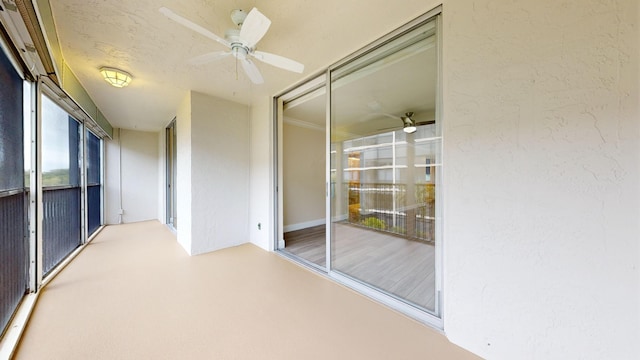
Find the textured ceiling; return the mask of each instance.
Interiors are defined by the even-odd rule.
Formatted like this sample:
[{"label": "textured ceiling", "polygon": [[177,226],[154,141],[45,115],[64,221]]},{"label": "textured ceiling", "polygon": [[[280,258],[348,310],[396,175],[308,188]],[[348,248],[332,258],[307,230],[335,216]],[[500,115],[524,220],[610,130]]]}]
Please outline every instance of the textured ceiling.
[{"label": "textured ceiling", "polygon": [[[191,0],[187,1],[153,0],[54,0],[51,5],[62,49],[65,60],[114,127],[156,131],[164,127],[175,115],[176,108],[189,89],[249,105],[259,97],[271,96],[312,75],[374,40],[429,10],[434,5],[422,0],[402,0],[398,1],[374,0],[347,1],[339,0],[314,1],[290,0]],[[226,29],[234,26],[229,16],[231,10],[237,8],[248,10],[255,6],[273,22],[264,38],[258,44],[257,49],[288,57],[306,65],[303,75],[292,73],[255,61],[266,80],[263,85],[253,85],[231,58],[199,66],[187,64],[188,59],[211,51],[224,50],[223,46],[183,27],[163,16],[158,10],[163,5],[221,36]],[[133,74],[134,79],[129,87],[121,89],[110,87],[101,77],[97,69],[103,66],[118,67]]]}]

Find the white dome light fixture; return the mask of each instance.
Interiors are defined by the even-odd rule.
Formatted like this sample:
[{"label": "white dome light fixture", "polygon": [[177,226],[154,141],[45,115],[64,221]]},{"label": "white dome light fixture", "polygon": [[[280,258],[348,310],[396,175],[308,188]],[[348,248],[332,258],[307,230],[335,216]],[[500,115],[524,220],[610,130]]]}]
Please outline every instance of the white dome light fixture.
[{"label": "white dome light fixture", "polygon": [[128,86],[132,79],[132,75],[125,71],[119,69],[108,67],[100,67],[100,72],[104,78],[108,83],[115,87],[120,88]]}]

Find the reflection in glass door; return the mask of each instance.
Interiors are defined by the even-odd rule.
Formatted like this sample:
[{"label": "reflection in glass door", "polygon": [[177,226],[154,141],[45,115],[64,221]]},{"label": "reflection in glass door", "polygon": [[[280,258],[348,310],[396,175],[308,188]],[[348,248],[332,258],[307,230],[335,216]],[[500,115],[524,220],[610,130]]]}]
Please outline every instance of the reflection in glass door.
[{"label": "reflection in glass door", "polygon": [[391,297],[437,315],[436,250],[440,228],[438,219],[441,157],[441,129],[436,117],[438,71],[435,21],[430,21],[331,71],[331,270],[366,287],[370,287]]},{"label": "reflection in glass door", "polygon": [[276,193],[278,206],[276,249],[301,262],[325,272],[338,281],[422,321],[441,327],[440,293],[442,158],[441,119],[439,115],[439,54],[437,26],[439,7],[347,59],[329,68],[326,73],[275,98],[278,149],[275,161],[278,165]]},{"label": "reflection in glass door", "polygon": [[294,256],[310,265],[324,270],[326,265],[326,101],[326,88],[324,82],[312,85],[305,91],[284,99],[282,109],[282,190],[283,223],[281,249],[287,253]]}]

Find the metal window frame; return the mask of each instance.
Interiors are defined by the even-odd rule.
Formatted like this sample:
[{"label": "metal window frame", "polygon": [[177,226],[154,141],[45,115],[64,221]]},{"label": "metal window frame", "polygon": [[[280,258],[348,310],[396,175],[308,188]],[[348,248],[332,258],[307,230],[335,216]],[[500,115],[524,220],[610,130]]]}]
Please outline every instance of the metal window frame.
[{"label": "metal window frame", "polygon": [[[32,134],[35,130],[35,136],[32,135],[32,167],[36,163],[35,176],[31,175],[32,189],[36,188],[35,199],[31,199],[35,214],[33,227],[35,232],[35,253],[36,257],[35,272],[35,288],[36,292],[53,278],[90,240],[88,232],[88,227],[86,162],[86,131],[90,131],[101,140],[101,222],[104,223],[104,138],[107,134],[101,129],[96,129],[92,126],[86,126],[88,122],[90,124],[94,121],[68,94],[47,77],[41,76],[35,84],[36,89],[35,100],[35,126],[32,125]],[[43,253],[43,193],[44,187],[42,181],[42,103],[43,96],[47,96],[52,102],[59,106],[79,123],[79,151],[81,206],[80,221],[81,225],[80,232],[80,247],[70,253],[65,260],[49,271],[45,278],[43,268],[44,264]],[[59,188],[65,188],[66,186],[59,187],[46,187],[46,189]],[[100,227],[94,234],[99,233]],[[35,177],[35,186],[33,183]]]},{"label": "metal window frame", "polygon": [[[99,179],[100,193],[100,225],[93,234],[89,233],[88,224],[88,192],[86,198],[86,204],[87,230],[86,234],[87,234],[86,242],[88,242],[91,237],[99,231],[100,227],[104,226],[104,139],[97,135],[91,128],[85,127],[84,132],[86,138],[86,136],[86,132],[89,132],[98,139],[99,143],[99,150],[98,155],[100,158]],[[89,184],[88,177],[88,163],[84,157],[85,164],[84,168],[85,168],[86,189],[88,189]],[[86,144],[85,147],[85,154],[89,154],[86,150]],[[85,144],[87,142],[85,138]]]}]

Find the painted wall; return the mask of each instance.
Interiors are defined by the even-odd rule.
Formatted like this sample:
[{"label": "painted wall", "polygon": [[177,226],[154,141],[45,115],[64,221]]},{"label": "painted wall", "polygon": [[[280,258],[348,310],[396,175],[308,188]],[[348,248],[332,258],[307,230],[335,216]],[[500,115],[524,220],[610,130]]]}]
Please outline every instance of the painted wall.
[{"label": "painted wall", "polygon": [[[105,218],[106,224],[129,223],[157,219],[158,213],[158,173],[158,142],[157,133],[118,129],[114,134],[113,140],[105,139],[105,183],[106,189]],[[120,209],[124,209],[121,219],[119,213]],[[120,204],[120,195],[123,200]]]},{"label": "painted wall", "polygon": [[166,198],[165,193],[167,185],[166,176],[166,136],[165,129],[163,129],[157,133],[158,141],[158,164],[157,162],[158,170],[158,199],[157,218],[162,224],[166,224]]},{"label": "painted wall", "polygon": [[295,125],[285,120],[283,131],[283,168],[284,232],[297,230],[325,223],[326,181],[325,173],[326,169],[326,136],[324,130],[312,129]]},{"label": "painted wall", "polygon": [[198,164],[192,170],[192,190],[195,195],[192,199],[193,236],[198,242],[193,244],[192,253],[197,254],[237,245],[248,242],[248,223],[249,153],[248,107],[195,92],[192,92],[192,164]]},{"label": "painted wall", "polygon": [[[639,4],[634,0],[559,2],[551,0],[520,2],[497,0],[474,2],[443,1],[443,44],[444,208],[444,330],[452,342],[489,359],[640,359],[640,241],[640,138],[638,102]],[[252,194],[269,189],[272,174],[262,169],[272,160],[264,155],[268,148],[273,152],[272,133],[260,132],[270,126],[269,111],[252,115]],[[386,17],[384,24],[402,25],[410,15],[422,13],[439,3],[406,1],[404,16]],[[273,216],[273,209],[260,203],[265,197],[251,200],[250,222]],[[265,248],[272,248],[273,238],[251,231],[251,241]],[[367,16],[382,16],[374,10]]]},{"label": "painted wall", "polygon": [[275,237],[275,223],[276,219],[273,206],[276,196],[273,191],[274,187],[274,172],[273,149],[274,129],[271,117],[272,107],[270,98],[262,98],[252,104],[250,115],[250,180],[249,203],[249,238],[252,243],[266,250],[273,249],[273,244]]},{"label": "painted wall", "polygon": [[191,109],[191,92],[189,92],[180,104],[177,110],[176,119],[176,146],[177,150],[176,179],[177,207],[176,211],[177,233],[177,242],[184,248],[187,253],[192,254],[192,171],[191,167],[192,161],[191,128],[192,128]]},{"label": "painted wall", "polygon": [[487,358],[584,359],[640,359],[639,209],[640,205],[639,179],[638,46],[638,1],[544,1],[521,3],[502,0],[472,7],[453,1],[445,7],[444,42],[445,188],[446,331],[452,341]]},{"label": "painted wall", "polygon": [[[249,186],[249,109],[245,106],[192,91],[180,107],[177,117],[178,177],[178,240],[191,256],[248,242]],[[190,228],[184,233],[185,227]]]}]

